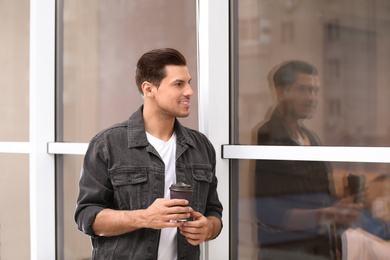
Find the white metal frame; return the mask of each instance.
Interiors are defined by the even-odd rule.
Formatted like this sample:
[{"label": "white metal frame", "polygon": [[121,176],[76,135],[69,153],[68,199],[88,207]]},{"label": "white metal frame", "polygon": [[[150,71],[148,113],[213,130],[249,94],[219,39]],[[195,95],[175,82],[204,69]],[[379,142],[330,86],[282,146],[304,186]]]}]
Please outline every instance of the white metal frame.
[{"label": "white metal frame", "polygon": [[54,156],[47,153],[47,143],[55,141],[55,1],[51,0],[31,0],[30,3],[30,226],[31,248],[31,259],[35,260],[48,259],[55,259],[56,246],[55,225],[55,160]]},{"label": "white metal frame", "polygon": [[199,123],[199,130],[205,134],[211,141],[216,149],[217,159],[216,173],[219,181],[218,186],[219,197],[224,207],[223,216],[224,227],[218,238],[206,244],[206,259],[229,259],[229,160],[222,160],[221,149],[221,145],[229,143],[229,1],[223,0],[198,0],[198,67]]},{"label": "white metal frame", "polygon": [[30,153],[30,143],[28,142],[0,142],[0,153],[26,153],[26,154]]},{"label": "white metal frame", "polygon": [[353,147],[355,146],[345,147],[317,146],[278,146],[244,145],[223,145],[223,158],[228,159],[257,159],[276,160],[321,161],[344,162],[384,163],[390,163],[390,147]]},{"label": "white metal frame", "polygon": [[76,143],[56,142],[50,142],[52,143],[48,143],[48,147],[47,152],[50,154],[59,154],[66,155],[64,154],[80,155],[84,155],[86,152],[88,147],[88,143]]}]

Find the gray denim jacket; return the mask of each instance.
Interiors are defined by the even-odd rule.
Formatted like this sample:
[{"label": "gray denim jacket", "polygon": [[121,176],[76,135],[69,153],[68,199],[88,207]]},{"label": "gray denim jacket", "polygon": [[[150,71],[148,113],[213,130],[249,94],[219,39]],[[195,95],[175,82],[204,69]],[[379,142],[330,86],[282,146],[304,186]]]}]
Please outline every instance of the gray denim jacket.
[{"label": "gray denim jacket", "polygon": [[[81,231],[91,236],[93,250],[91,259],[138,259],[157,259],[160,231],[146,228],[117,236],[111,237],[98,236],[93,233],[92,224],[97,214],[102,210],[106,208],[121,210],[130,210],[145,209],[155,201],[155,199],[164,197],[164,163],[155,149],[147,141],[142,114],[143,105],[128,120],[102,131],[91,140],[84,160],[82,172],[79,184],[79,194],[75,216],[78,227]],[[176,120],[174,128],[177,136],[176,167],[176,174],[177,182],[184,182],[193,186],[193,191],[190,207],[206,216],[214,216],[221,219],[222,215],[222,207],[217,194],[217,179],[215,175],[215,151],[212,145],[206,137],[197,131],[184,127]],[[192,246],[178,231],[178,259],[199,259],[199,246]]]}]

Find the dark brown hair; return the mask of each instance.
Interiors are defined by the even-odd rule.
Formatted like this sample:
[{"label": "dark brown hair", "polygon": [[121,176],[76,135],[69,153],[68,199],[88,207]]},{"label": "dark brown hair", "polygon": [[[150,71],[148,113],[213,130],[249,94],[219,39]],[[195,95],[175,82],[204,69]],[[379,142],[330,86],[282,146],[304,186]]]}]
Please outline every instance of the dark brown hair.
[{"label": "dark brown hair", "polygon": [[284,88],[292,84],[296,81],[297,75],[299,73],[307,74],[312,75],[318,75],[318,71],[316,67],[306,62],[302,61],[291,61],[286,63],[279,67],[275,73],[273,77],[273,79],[275,86],[276,87],[280,86]]},{"label": "dark brown hair", "polygon": [[158,87],[163,79],[166,77],[166,65],[186,66],[186,61],[184,56],[178,51],[174,49],[170,48],[163,48],[161,49],[155,49],[143,54],[137,62],[135,80],[139,91],[143,96],[142,86],[143,82],[147,81],[153,84]]}]

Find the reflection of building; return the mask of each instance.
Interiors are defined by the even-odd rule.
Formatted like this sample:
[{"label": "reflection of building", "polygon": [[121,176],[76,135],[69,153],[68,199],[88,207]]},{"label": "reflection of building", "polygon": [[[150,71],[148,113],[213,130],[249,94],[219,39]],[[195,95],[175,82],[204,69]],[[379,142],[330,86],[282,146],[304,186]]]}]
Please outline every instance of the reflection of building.
[{"label": "reflection of building", "polygon": [[[239,39],[237,45],[239,63],[238,68],[238,110],[235,116],[239,126],[236,135],[236,144],[256,144],[254,133],[258,126],[267,120],[276,102],[268,72],[274,67],[284,61],[294,59],[304,60],[313,64],[318,68],[322,87],[320,91],[320,102],[313,119],[304,122],[319,135],[325,145],[388,146],[390,142],[390,120],[387,114],[390,109],[389,99],[390,95],[390,75],[388,71],[390,64],[390,5],[389,1],[349,0],[342,1],[328,0],[313,1],[309,0],[247,0],[238,2],[237,26]],[[250,221],[251,205],[250,199],[253,195],[253,163],[247,160],[238,162],[238,172],[240,180],[238,185],[240,214],[239,219],[239,242],[245,246],[242,251],[255,256],[253,226],[257,224]],[[379,165],[339,163],[334,165],[336,191],[341,192],[343,188],[343,176],[350,171],[366,171],[367,174],[380,172],[383,168]]]},{"label": "reflection of building", "polygon": [[[388,51],[382,45],[388,45],[390,38],[381,26],[373,28],[376,17],[367,17],[367,24],[355,26],[348,26],[348,21],[340,21],[336,24],[326,24],[324,30],[324,55],[325,115],[327,119],[324,124],[325,130],[324,141],[330,145],[365,145],[382,146],[389,145],[388,129],[390,125],[384,117],[386,113],[378,113],[379,109],[389,110],[388,99],[384,100],[381,96],[389,97],[388,83],[390,79],[385,77],[384,65],[388,67],[389,61],[383,61],[382,57],[388,55]],[[389,24],[386,31],[390,29]]]},{"label": "reflection of building", "polygon": [[388,13],[389,3],[384,1],[370,1],[366,0],[352,1],[292,1],[263,1],[247,0],[239,2],[239,56],[240,62],[239,89],[241,102],[239,102],[240,110],[239,118],[241,123],[239,143],[251,143],[250,136],[251,128],[266,116],[267,110],[272,104],[267,75],[270,69],[284,60],[299,59],[311,62],[319,68],[322,85],[320,106],[313,120],[307,122],[320,136],[327,145],[365,145],[382,146],[390,144],[389,135],[390,124],[385,112],[390,110],[389,101],[390,91],[387,87],[390,83],[390,79],[387,70],[390,64],[388,47],[390,42],[390,19]]}]

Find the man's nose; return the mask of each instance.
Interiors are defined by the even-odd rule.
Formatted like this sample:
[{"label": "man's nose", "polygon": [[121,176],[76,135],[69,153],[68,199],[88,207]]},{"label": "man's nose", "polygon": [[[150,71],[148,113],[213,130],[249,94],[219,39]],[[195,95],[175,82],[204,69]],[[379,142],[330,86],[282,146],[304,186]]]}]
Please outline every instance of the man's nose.
[{"label": "man's nose", "polygon": [[193,92],[192,88],[189,83],[188,85],[187,83],[186,91],[185,89],[184,95],[187,96],[192,97],[194,93]]},{"label": "man's nose", "polygon": [[307,92],[308,97],[312,99],[318,99],[318,94],[316,90],[314,89],[309,89]]}]

